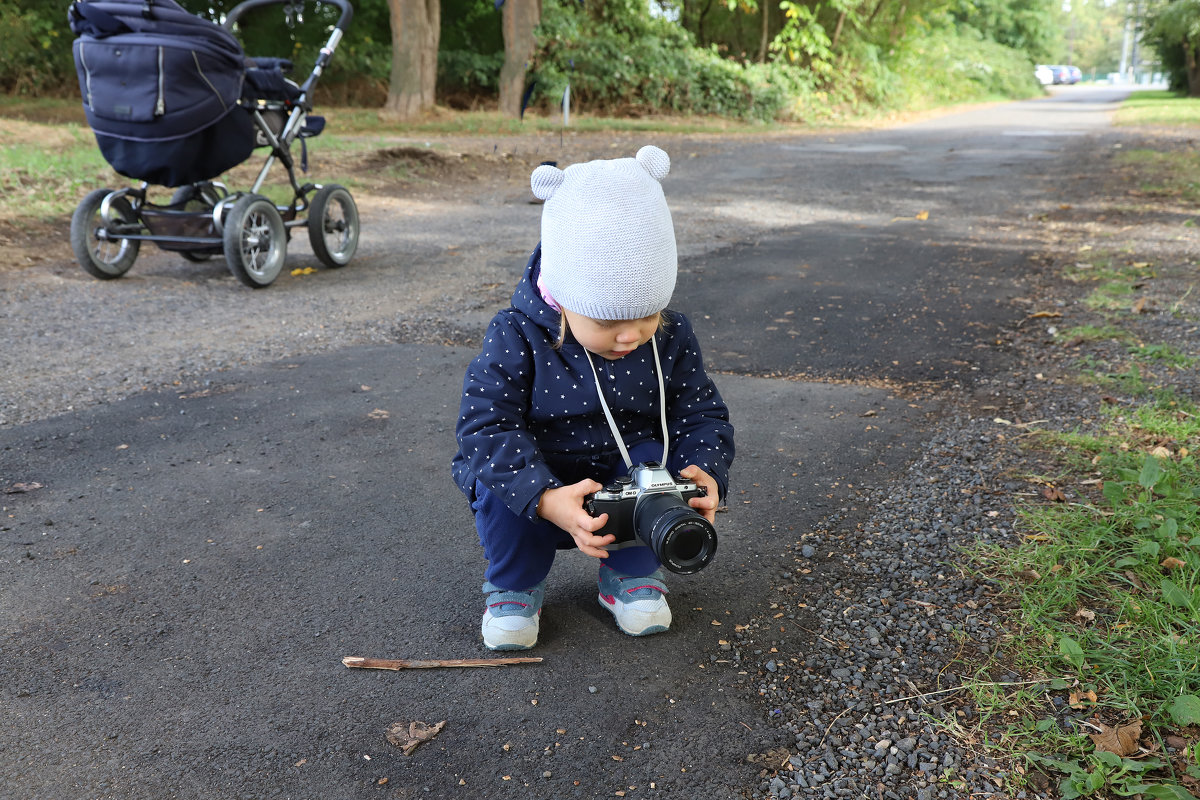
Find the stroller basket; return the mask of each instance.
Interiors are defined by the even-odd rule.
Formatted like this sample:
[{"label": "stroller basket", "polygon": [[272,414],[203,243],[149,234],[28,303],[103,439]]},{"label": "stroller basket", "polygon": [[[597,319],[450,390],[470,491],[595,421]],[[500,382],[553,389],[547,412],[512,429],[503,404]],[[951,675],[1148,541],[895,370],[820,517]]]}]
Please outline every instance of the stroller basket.
[{"label": "stroller basket", "polygon": [[211,215],[203,215],[145,204],[140,207],[141,220],[152,235],[164,237],[213,237],[217,235],[214,222]]}]

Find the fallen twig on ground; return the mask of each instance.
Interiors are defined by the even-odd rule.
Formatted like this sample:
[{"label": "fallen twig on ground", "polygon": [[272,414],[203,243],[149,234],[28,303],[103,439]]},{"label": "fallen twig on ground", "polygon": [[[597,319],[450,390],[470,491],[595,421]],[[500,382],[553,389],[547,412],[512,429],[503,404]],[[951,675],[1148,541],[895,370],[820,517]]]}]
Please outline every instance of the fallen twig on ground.
[{"label": "fallen twig on ground", "polygon": [[355,668],[390,670],[465,667],[491,667],[542,662],[542,657],[513,657],[481,659],[417,660],[383,659],[359,657],[343,657],[342,662],[346,667]]}]

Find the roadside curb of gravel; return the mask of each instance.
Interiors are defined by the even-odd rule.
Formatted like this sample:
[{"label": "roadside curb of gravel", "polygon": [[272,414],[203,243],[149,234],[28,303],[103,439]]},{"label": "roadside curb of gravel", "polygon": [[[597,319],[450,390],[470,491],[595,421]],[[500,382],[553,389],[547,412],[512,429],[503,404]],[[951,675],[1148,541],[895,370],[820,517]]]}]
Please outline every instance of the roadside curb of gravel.
[{"label": "roadside curb of gravel", "polygon": [[[973,796],[1057,797],[1059,776],[1026,769],[1020,753],[985,745],[1003,735],[1003,723],[980,718],[965,684],[983,685],[997,692],[1041,691],[1049,716],[1069,726],[1092,715],[1055,700],[1044,690],[1049,676],[1024,674],[1007,657],[1014,600],[967,565],[963,550],[981,542],[1009,546],[1022,539],[1016,511],[1025,504],[1054,502],[1032,476],[1048,474],[1050,456],[1026,445],[1033,430],[1064,432],[1094,428],[1102,404],[1135,402],[1135,398],[1079,382],[1080,362],[1110,363],[1121,358],[1120,341],[1072,341],[1063,332],[1084,325],[1117,325],[1142,342],[1167,344],[1200,364],[1196,320],[1200,318],[1200,299],[1195,296],[1196,245],[1185,229],[1190,210],[1168,197],[1142,196],[1117,158],[1120,149],[1181,147],[1189,142],[1186,136],[1130,130],[1103,135],[1090,176],[1080,176],[1072,189],[1086,204],[1048,197],[1047,211],[1029,215],[1044,245],[1030,263],[1038,287],[1023,299],[1029,311],[1000,344],[1017,352],[1017,370],[982,385],[924,446],[904,477],[892,485],[862,492],[784,554],[771,619],[751,621],[722,646],[743,681],[767,703],[769,722],[785,731],[794,744],[760,756],[760,783],[749,791],[751,798],[860,797],[927,800]],[[1084,304],[1091,286],[1084,277],[1073,283],[1064,277],[1099,253],[1142,269],[1126,307],[1105,314]],[[1200,397],[1200,369],[1161,367],[1146,379],[1169,384],[1186,397]]]}]

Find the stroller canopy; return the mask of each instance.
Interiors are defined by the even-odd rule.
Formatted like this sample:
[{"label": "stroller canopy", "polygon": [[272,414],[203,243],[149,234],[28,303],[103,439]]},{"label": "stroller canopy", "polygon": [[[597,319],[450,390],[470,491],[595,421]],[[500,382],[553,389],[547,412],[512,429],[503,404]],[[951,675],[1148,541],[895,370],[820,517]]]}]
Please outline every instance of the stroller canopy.
[{"label": "stroller canopy", "polygon": [[73,50],[86,115],[104,156],[117,172],[135,179],[172,187],[207,180],[244,161],[254,149],[254,129],[248,114],[238,103],[245,75],[245,57],[239,41],[223,27],[188,12],[172,0],[76,0],[69,9],[70,26],[76,37]]}]

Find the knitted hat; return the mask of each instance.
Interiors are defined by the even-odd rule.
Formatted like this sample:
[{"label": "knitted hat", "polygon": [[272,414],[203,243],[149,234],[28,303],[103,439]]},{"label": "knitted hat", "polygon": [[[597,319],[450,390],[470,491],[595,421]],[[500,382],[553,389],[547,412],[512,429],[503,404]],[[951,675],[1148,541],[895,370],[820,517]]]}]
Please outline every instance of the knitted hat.
[{"label": "knitted hat", "polygon": [[677,253],[671,216],[660,183],[670,170],[669,155],[655,146],[644,146],[631,158],[593,161],[569,166],[564,170],[548,165],[539,166],[531,175],[532,194],[545,201],[541,221],[541,274],[543,283],[558,305],[578,314],[600,320],[627,320],[645,318],[661,311],[668,305],[676,283]]}]

